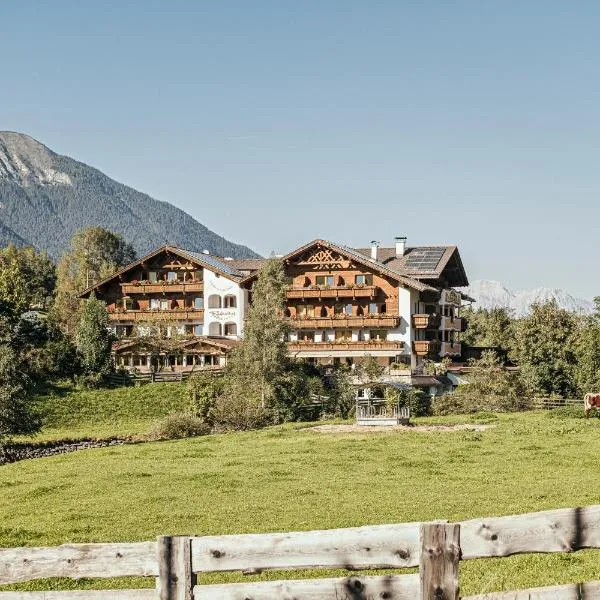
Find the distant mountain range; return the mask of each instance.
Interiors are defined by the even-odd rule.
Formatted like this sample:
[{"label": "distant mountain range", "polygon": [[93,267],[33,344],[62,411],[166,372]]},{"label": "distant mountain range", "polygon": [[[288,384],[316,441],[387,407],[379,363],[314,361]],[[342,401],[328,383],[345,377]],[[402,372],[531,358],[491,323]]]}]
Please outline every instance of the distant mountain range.
[{"label": "distant mountain range", "polygon": [[499,307],[503,307],[511,309],[516,317],[526,316],[530,311],[532,304],[543,302],[554,299],[559,307],[580,314],[590,314],[594,312],[594,303],[588,300],[574,297],[562,289],[542,288],[520,291],[510,291],[500,282],[488,280],[477,280],[472,282],[470,286],[461,289],[476,300],[474,308],[482,308],[489,309]]},{"label": "distant mountain range", "polygon": [[213,254],[235,258],[249,258],[259,256],[247,247],[233,243],[211,231],[183,211],[166,202],[159,201],[111,179],[96,169],[65,156],[58,155],[36,140],[22,133],[0,132],[0,246],[12,243],[19,245],[28,244],[47,251],[55,260],[64,252],[72,235],[80,228],[95,225],[120,233],[142,255],[161,245],[168,244],[196,251],[207,250]]}]

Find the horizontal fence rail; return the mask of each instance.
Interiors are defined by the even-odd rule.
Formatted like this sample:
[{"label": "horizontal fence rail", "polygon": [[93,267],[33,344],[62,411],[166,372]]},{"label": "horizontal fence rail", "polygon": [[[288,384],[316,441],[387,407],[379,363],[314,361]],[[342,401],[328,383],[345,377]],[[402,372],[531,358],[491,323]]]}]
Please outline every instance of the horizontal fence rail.
[{"label": "horizontal fence rail", "polygon": [[[35,579],[61,577],[76,579],[144,576],[157,578],[157,589],[84,591],[24,592],[0,592],[0,600],[151,600],[362,600],[382,598],[389,600],[426,599],[458,600],[458,560],[509,556],[514,554],[568,552],[586,548],[600,548],[600,505],[585,508],[563,509],[512,516],[478,518],[458,523],[412,523],[370,526],[331,530],[266,534],[161,537],[155,542],[100,544],[72,544],[49,548],[0,548],[0,584],[17,583]],[[370,576],[208,585],[196,585],[196,574],[233,571],[255,574],[268,569],[289,570],[335,568],[355,570],[401,569],[419,566],[418,574]],[[600,599],[600,581],[581,584],[473,596],[471,600]]]}]

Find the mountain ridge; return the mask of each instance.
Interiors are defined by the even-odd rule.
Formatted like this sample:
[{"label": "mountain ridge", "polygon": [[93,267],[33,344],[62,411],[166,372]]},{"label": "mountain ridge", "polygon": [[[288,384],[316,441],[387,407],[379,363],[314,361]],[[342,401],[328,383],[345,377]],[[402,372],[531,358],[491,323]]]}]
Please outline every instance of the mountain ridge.
[{"label": "mountain ridge", "polygon": [[79,229],[89,226],[101,226],[120,234],[142,255],[166,243],[197,251],[207,250],[212,254],[242,258],[259,257],[256,253],[245,246],[231,242],[207,228],[182,210],[165,201],[158,200],[112,179],[94,167],[69,157],[58,154],[31,136],[18,132],[0,131],[0,245],[11,243],[22,245],[28,244],[47,251],[50,256],[56,259],[67,249],[69,238]]},{"label": "mountain ridge", "polygon": [[475,280],[467,287],[460,290],[476,300],[475,309],[507,308],[513,311],[515,317],[519,318],[530,314],[532,304],[554,300],[559,307],[579,314],[592,314],[595,309],[594,302],[573,296],[561,288],[552,288],[540,287],[528,290],[511,291],[500,282],[492,280]]}]

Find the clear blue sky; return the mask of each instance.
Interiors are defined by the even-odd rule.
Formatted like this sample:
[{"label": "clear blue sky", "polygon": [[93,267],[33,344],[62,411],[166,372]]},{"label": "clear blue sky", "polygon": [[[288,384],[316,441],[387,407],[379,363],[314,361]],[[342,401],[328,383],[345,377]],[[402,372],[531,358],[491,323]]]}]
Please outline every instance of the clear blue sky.
[{"label": "clear blue sky", "polygon": [[118,180],[182,208],[216,232],[265,254],[285,251],[318,236],[357,246],[406,234],[411,244],[458,244],[470,277],[496,279],[513,288],[556,286],[588,298],[600,293],[598,276],[599,232],[600,59],[600,3],[589,1],[360,2],[356,1],[153,1],[30,0],[3,3],[0,21],[0,128],[28,133],[53,149],[93,165]]}]

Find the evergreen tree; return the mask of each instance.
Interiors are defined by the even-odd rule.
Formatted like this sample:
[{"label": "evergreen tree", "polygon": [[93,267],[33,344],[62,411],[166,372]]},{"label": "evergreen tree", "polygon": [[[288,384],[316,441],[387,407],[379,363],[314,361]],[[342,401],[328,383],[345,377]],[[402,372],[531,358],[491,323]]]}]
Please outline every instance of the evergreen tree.
[{"label": "evergreen tree", "polygon": [[135,260],[135,251],[122,237],[99,227],[91,227],[78,231],[71,240],[69,251],[64,255],[59,263],[56,296],[53,312],[54,317],[69,335],[73,335],[77,324],[79,304],[78,294],[89,287],[97,283],[121,267]]},{"label": "evergreen tree", "polygon": [[232,355],[230,373],[232,384],[239,386],[240,392],[245,389],[247,394],[251,391],[257,394],[263,409],[273,404],[276,399],[275,391],[278,378],[282,376],[287,362],[287,348],[284,339],[286,325],[282,319],[287,283],[281,261],[277,259],[269,259],[261,270],[252,291],[252,303],[249,308],[244,327],[244,341]]},{"label": "evergreen tree", "polygon": [[107,328],[108,324],[108,317],[105,304],[92,293],[89,299],[84,302],[81,311],[75,339],[76,348],[84,371],[88,374],[100,374],[108,371],[110,365],[111,337]]},{"label": "evergreen tree", "polygon": [[19,263],[15,256],[6,256],[0,255],[0,301],[3,307],[3,313],[7,319],[14,321],[18,320],[23,311],[28,307],[28,292],[26,282],[21,271]]},{"label": "evergreen tree", "polygon": [[467,322],[468,326],[466,332],[462,334],[462,340],[466,345],[473,346],[496,347],[508,351],[512,350],[515,344],[514,333],[514,320],[511,316],[510,310],[503,307],[488,309],[480,309],[474,310],[470,308],[463,309],[461,315]]}]

